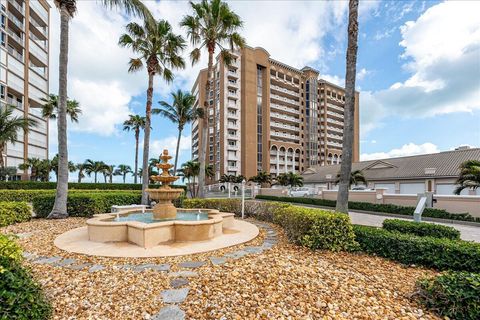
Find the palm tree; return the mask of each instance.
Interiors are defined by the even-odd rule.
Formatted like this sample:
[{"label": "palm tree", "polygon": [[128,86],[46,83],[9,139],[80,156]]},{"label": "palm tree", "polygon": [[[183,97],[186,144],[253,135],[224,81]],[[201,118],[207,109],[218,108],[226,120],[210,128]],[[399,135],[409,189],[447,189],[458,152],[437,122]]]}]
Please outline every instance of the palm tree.
[{"label": "palm tree", "polygon": [[120,164],[117,169],[116,169],[114,174],[117,175],[119,175],[123,177],[123,183],[127,182],[126,181],[126,176],[127,174],[132,172],[132,170],[130,166],[124,164]]},{"label": "palm tree", "polygon": [[104,182],[107,183],[107,178],[108,176],[108,181],[109,183],[113,183],[113,175],[115,175],[115,165],[106,165],[102,171],[102,173],[104,176]]},{"label": "palm tree", "polygon": [[[208,53],[208,76],[206,84],[206,97],[209,97],[210,85],[214,83],[213,60],[215,51],[217,47],[220,49],[221,55],[225,64],[230,65],[232,61],[232,56],[228,50],[224,48],[225,44],[229,44],[231,50],[238,48],[243,48],[245,44],[245,40],[237,31],[242,27],[243,23],[239,16],[229,9],[228,4],[219,0],[203,0],[199,3],[189,2],[194,13],[183,18],[180,25],[186,29],[191,44],[195,47],[190,54],[192,65],[198,62],[200,58],[202,49],[206,49]],[[202,148],[199,154],[199,159],[201,166],[199,178],[199,183],[200,197],[204,197],[205,174],[206,162],[206,151],[208,147],[207,139],[208,131],[208,117],[203,117],[202,134]],[[205,115],[208,105],[206,99],[203,109]]]},{"label": "palm tree", "polygon": [[8,181],[9,178],[14,177],[17,173],[17,168],[12,166],[9,166],[5,167],[0,167],[0,180],[3,180]]},{"label": "palm tree", "polygon": [[139,168],[137,172],[137,176],[138,176],[140,181],[138,182],[142,183],[142,179],[143,169],[141,168]]},{"label": "palm tree", "polygon": [[282,173],[278,175],[275,180],[276,180],[276,184],[283,186],[288,186],[288,182],[289,183],[287,174],[283,173]]},{"label": "palm tree", "polygon": [[346,60],[345,93],[344,131],[343,136],[342,159],[338,195],[337,193],[336,211],[346,213],[348,213],[348,200],[353,154],[354,126],[355,87],[356,73],[358,26],[358,6],[359,0],[349,0],[349,7],[348,38]]},{"label": "palm tree", "polygon": [[137,181],[138,165],[138,156],[139,140],[140,130],[144,130],[145,126],[146,118],[138,115],[129,115],[129,119],[123,122],[123,130],[126,131],[134,131],[135,137],[135,169],[133,173],[134,178],[134,182],[136,185]]},{"label": "palm tree", "polygon": [[[181,169],[178,170],[179,174],[177,175],[182,176],[182,181],[185,181],[186,178],[188,182],[188,186],[190,193],[191,197],[195,197],[198,196],[199,189],[198,188],[198,184],[196,187],[196,179],[199,175],[201,168],[200,162],[190,160],[183,164],[182,163]],[[213,166],[210,165],[205,168],[206,172],[205,171],[205,176],[209,177],[213,177],[214,173]]]},{"label": "palm tree", "polygon": [[[126,27],[127,33],[122,35],[119,40],[119,45],[123,47],[131,47],[133,52],[140,56],[130,59],[129,66],[129,72],[139,71],[145,64],[148,75],[148,83],[146,109],[143,156],[142,164],[144,169],[148,167],[151,118],[151,112],[153,92],[153,81],[155,76],[159,75],[167,82],[171,82],[174,77],[171,68],[184,68],[185,64],[183,59],[181,53],[185,46],[185,42],[182,37],[173,33],[171,26],[166,20],[161,20],[155,23],[145,23],[143,27],[135,22],[129,23]],[[148,171],[144,171],[142,185],[142,204],[147,204],[148,200],[148,196],[145,191],[148,186]]]},{"label": "palm tree", "polygon": [[[48,171],[53,171],[55,174],[57,180],[58,178],[58,158],[59,160],[58,154],[54,156],[50,162],[50,170]],[[76,167],[74,163],[70,161],[68,163],[68,171],[70,172],[74,172],[76,171]]]},{"label": "palm tree", "polygon": [[262,188],[263,187],[268,187],[271,185],[272,181],[272,177],[267,172],[263,171],[259,172],[258,172],[256,176],[250,178],[249,181],[252,181],[260,184]]},{"label": "palm tree", "polygon": [[[42,107],[42,115],[44,118],[55,119],[57,118],[58,108],[58,96],[53,94],[49,94],[48,98],[44,98],[40,99],[45,103]],[[67,100],[67,114],[72,122],[78,123],[78,119],[82,112],[79,105],[79,102],[75,100]]]},{"label": "palm tree", "polygon": [[[53,0],[60,13],[60,43],[59,66],[59,83],[58,104],[57,119],[58,141],[59,165],[56,195],[54,205],[52,210],[47,218],[64,218],[68,217],[67,208],[68,182],[68,161],[67,138],[67,77],[68,55],[69,27],[69,23],[77,11],[76,0]],[[128,14],[133,14],[141,16],[148,21],[153,21],[153,17],[147,7],[139,0],[101,0],[100,2],[107,7],[112,8],[122,8]]]},{"label": "palm tree", "polygon": [[78,183],[81,183],[82,180],[85,176],[84,172],[86,168],[84,163],[79,163],[75,165],[75,167],[78,172]]},{"label": "palm tree", "polygon": [[97,183],[97,177],[98,173],[100,173],[104,171],[107,166],[103,161],[94,161],[88,158],[85,162],[85,171],[89,177],[93,172],[94,176],[94,182]]},{"label": "palm tree", "polygon": [[[353,185],[357,186],[360,182],[365,185],[369,184],[363,173],[364,172],[360,170],[356,170],[351,172],[349,186],[350,187]],[[337,178],[335,184],[339,184],[340,182],[340,171],[337,175]]]},{"label": "palm tree", "polygon": [[279,175],[276,179],[278,184],[284,186],[299,187],[303,186],[303,177],[298,174],[291,172],[287,172],[289,173],[283,173]]},{"label": "palm tree", "polygon": [[459,195],[463,189],[468,188],[472,190],[475,190],[480,187],[480,160],[469,160],[464,162],[460,166],[460,173],[459,177],[456,182],[459,186],[454,190],[454,194]]},{"label": "palm tree", "polygon": [[25,171],[30,170],[30,180],[35,181],[39,180],[39,173],[41,164],[41,160],[38,158],[33,157],[35,158],[26,158],[28,159],[18,166],[19,169]]},{"label": "palm tree", "polygon": [[18,138],[18,134],[20,130],[28,133],[29,129],[37,125],[37,121],[30,118],[26,118],[19,116],[13,116],[14,107],[10,106],[0,108],[0,168],[5,168],[4,157],[5,147],[8,142],[15,144]]},{"label": "palm tree", "polygon": [[199,118],[203,117],[203,109],[194,108],[194,105],[196,98],[189,93],[179,90],[175,93],[171,93],[173,100],[172,106],[165,101],[160,101],[159,103],[163,109],[153,109],[152,114],[158,114],[169,119],[174,123],[177,124],[178,130],[178,134],[175,157],[173,175],[175,175],[177,170],[177,165],[181,135],[185,125]]}]

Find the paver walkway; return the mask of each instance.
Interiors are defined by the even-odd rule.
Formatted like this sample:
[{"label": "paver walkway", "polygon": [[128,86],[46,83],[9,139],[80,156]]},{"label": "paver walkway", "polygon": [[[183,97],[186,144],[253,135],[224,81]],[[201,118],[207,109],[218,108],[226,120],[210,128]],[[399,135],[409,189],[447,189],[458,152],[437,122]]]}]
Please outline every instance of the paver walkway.
[{"label": "paver walkway", "polygon": [[[353,224],[355,224],[380,227],[385,219],[391,219],[392,217],[387,216],[362,213],[352,211],[353,212],[348,212]],[[423,221],[425,222],[438,224],[453,227],[460,231],[462,240],[480,242],[480,227],[473,226],[453,223],[436,222],[428,221]],[[412,221],[414,219],[406,217],[404,218],[394,217],[395,219],[408,220]]]}]

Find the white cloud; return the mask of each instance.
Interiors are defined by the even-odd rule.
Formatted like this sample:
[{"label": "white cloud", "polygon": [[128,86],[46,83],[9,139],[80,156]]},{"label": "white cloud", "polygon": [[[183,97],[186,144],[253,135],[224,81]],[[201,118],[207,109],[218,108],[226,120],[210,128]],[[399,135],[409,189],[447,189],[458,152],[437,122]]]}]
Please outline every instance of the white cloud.
[{"label": "white cloud", "polygon": [[363,161],[391,158],[424,154],[436,153],[441,152],[436,145],[427,142],[423,144],[418,145],[414,143],[410,143],[406,144],[399,148],[391,150],[387,152],[381,152],[366,154],[360,154],[360,160]]},{"label": "white cloud", "polygon": [[[163,151],[165,149],[169,150],[169,154],[174,157],[175,157],[177,138],[176,136],[170,136],[162,139],[156,140],[151,141],[150,146],[150,151],[151,157],[158,157]],[[185,151],[188,151],[188,158],[190,157],[191,141],[191,135],[182,135],[180,143],[179,152],[179,160],[185,155]]]},{"label": "white cloud", "polygon": [[469,112],[480,108],[480,88],[479,84],[480,68],[479,58],[480,54],[480,21],[477,14],[480,10],[480,2],[446,2],[433,6],[427,10],[415,21],[409,21],[401,27],[402,40],[399,44],[405,49],[400,58],[407,60],[403,68],[411,74],[407,80],[393,84],[390,88],[372,93],[365,97],[363,92],[361,108],[376,109],[381,116],[367,115],[363,117],[362,126],[369,130],[381,123],[381,118],[385,116],[424,117],[457,112]]},{"label": "white cloud", "polygon": [[366,69],[367,68],[363,68],[358,71],[357,70],[357,74],[356,76],[357,80],[363,80],[367,75],[371,73],[372,72]]}]

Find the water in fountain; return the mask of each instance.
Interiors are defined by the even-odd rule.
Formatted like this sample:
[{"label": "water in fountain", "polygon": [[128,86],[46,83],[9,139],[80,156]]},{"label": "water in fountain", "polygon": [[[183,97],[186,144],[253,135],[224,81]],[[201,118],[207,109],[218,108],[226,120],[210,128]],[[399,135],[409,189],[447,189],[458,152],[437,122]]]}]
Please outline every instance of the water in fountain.
[{"label": "water in fountain", "polygon": [[143,213],[141,212],[137,212],[131,213],[125,216],[118,216],[112,221],[117,222],[136,221],[146,223],[152,223],[159,222],[176,220],[187,221],[197,221],[208,220],[208,213],[200,210],[198,213],[182,211],[178,210],[175,219],[163,219],[159,220],[154,218],[152,212]]}]

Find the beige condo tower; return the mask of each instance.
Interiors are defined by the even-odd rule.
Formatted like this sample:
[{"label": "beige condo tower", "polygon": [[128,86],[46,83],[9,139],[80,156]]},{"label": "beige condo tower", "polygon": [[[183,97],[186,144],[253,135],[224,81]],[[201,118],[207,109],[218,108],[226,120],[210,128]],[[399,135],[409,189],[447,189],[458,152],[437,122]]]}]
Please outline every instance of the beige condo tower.
[{"label": "beige condo tower", "polygon": [[[319,78],[319,72],[307,66],[300,70],[273,59],[265,49],[247,47],[235,53],[233,63],[229,66],[225,65],[220,55],[216,58],[215,69],[215,81],[209,95],[207,115],[208,119],[208,136],[207,163],[214,166],[215,176],[214,180],[218,180],[222,174],[253,176],[264,170],[274,176],[288,172],[302,172],[310,166],[336,164],[341,162],[344,119],[345,92],[343,88]],[[196,96],[196,106],[203,106],[206,97],[205,86],[207,79],[207,69],[200,71],[191,93]],[[201,147],[202,120],[196,120],[192,126],[192,158],[197,161]],[[353,161],[359,161],[359,95],[357,91],[355,102],[355,133]]]},{"label": "beige condo tower", "polygon": [[[7,167],[17,167],[28,158],[48,159],[48,120],[41,117],[42,98],[47,98],[49,90],[48,78],[49,50],[49,6],[46,0],[0,0],[0,14],[1,18],[0,31],[0,107],[7,105],[15,106],[14,115],[33,118],[39,123],[27,134],[19,133],[18,140],[15,144],[8,143],[6,147],[6,153],[1,155]],[[19,170],[17,175],[9,178],[14,179],[27,178],[28,174]]]}]

